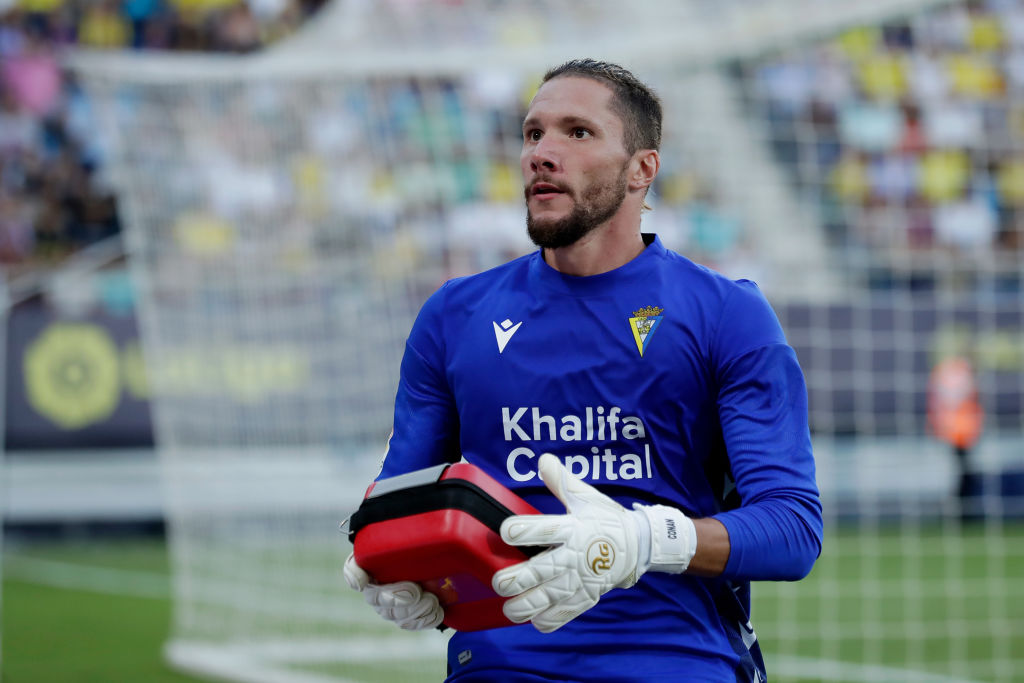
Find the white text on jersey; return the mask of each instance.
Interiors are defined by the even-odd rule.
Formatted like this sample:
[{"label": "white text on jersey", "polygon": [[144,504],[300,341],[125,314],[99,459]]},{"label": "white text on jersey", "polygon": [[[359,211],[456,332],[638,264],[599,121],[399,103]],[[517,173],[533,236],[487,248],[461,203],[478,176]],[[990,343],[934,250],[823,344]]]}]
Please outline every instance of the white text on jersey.
[{"label": "white text on jersey", "polygon": [[[620,416],[621,409],[614,406],[607,410],[603,406],[593,407],[587,406],[582,416],[569,414],[557,419],[553,416],[543,415],[538,407],[519,407],[513,414],[510,407],[502,407],[502,422],[505,441],[513,441],[517,439],[523,441],[540,440],[546,437],[550,441],[573,441],[614,440],[618,438],[618,425],[621,424],[621,438],[633,440],[646,438],[646,432],[643,424],[639,418],[631,416]],[[529,410],[531,424],[525,425],[532,430],[527,432],[520,423]]]},{"label": "white text on jersey", "polygon": [[[590,443],[590,454],[573,454],[555,453],[575,476],[586,479],[611,481],[653,478],[650,446],[644,424],[638,417],[623,414],[620,407],[586,406],[580,414],[569,414],[558,417],[544,414],[540,408],[527,406],[514,408],[506,406],[501,408],[503,437],[506,442],[521,442],[544,441],[551,443],[565,442]],[[529,481],[537,476],[535,459],[539,454],[527,446],[517,446],[509,452],[506,461],[506,469],[509,476],[515,481]],[[629,447],[630,453],[619,453],[611,447],[594,444],[639,440],[641,443]]]},{"label": "white text on jersey", "polygon": [[[649,444],[645,443],[643,447],[643,458],[635,453],[617,454],[607,447],[602,454],[597,446],[591,448],[591,456],[577,455],[560,456],[569,472],[578,478],[595,480],[600,479],[608,481],[646,479],[653,478],[650,449]],[[512,450],[507,457],[506,469],[512,479],[521,482],[528,481],[537,477],[536,464],[520,462],[521,458],[530,461],[539,456],[528,447],[519,447]]]}]

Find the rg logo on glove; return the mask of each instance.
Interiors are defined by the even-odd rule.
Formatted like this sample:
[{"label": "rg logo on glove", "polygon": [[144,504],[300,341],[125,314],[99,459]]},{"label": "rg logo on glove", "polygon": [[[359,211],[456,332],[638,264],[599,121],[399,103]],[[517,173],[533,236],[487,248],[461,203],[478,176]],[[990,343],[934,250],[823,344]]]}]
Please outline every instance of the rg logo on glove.
[{"label": "rg logo on glove", "polygon": [[594,542],[589,548],[587,554],[587,562],[591,570],[594,575],[599,575],[610,570],[614,564],[615,558],[614,549],[608,541],[602,539]]}]

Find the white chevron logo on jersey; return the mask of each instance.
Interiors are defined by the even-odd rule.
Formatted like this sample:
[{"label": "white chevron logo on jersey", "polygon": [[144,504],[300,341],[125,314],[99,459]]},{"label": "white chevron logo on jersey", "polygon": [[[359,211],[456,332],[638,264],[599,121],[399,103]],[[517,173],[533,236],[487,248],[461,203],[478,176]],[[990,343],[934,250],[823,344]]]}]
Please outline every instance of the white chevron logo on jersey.
[{"label": "white chevron logo on jersey", "polygon": [[522,321],[513,325],[510,319],[505,319],[502,323],[492,322],[499,351],[499,354],[502,353],[506,345],[522,324]]}]

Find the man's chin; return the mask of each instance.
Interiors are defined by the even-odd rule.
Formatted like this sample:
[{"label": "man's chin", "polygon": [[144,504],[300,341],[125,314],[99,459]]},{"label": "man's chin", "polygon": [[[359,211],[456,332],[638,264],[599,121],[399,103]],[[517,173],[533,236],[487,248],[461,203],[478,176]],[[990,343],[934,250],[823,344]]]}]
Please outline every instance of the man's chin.
[{"label": "man's chin", "polygon": [[548,221],[533,219],[529,221],[527,226],[528,234],[533,243],[539,247],[546,249],[555,249],[569,246],[577,242],[588,230],[583,230],[580,225],[563,219],[559,220],[552,220]]},{"label": "man's chin", "polygon": [[566,216],[562,215],[549,214],[539,218],[532,214],[528,220],[527,226],[531,233],[536,233],[541,235],[556,233],[564,229]]}]

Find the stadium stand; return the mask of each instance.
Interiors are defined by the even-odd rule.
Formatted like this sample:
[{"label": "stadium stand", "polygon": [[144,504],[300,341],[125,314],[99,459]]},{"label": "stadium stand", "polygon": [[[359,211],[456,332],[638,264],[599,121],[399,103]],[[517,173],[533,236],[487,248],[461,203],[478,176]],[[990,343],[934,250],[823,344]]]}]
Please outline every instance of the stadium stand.
[{"label": "stadium stand", "polygon": [[[951,280],[935,265],[964,263],[993,272],[993,285],[1001,291],[1020,291],[1019,257],[1024,229],[1024,4],[1010,0],[985,2],[957,3],[886,24],[849,29],[836,38],[750,64],[740,78],[748,87],[751,106],[760,106],[771,125],[770,133],[777,158],[788,167],[795,183],[820,200],[831,245],[846,252],[864,251],[869,284],[883,288],[970,288],[973,281]],[[826,178],[824,192],[817,187]]]},{"label": "stadium stand", "polygon": [[[789,170],[794,184],[819,198],[829,246],[850,253],[863,252],[864,278],[872,287],[929,288],[966,283],[945,281],[935,263],[990,263],[998,289],[1018,291],[1022,282],[1012,261],[1020,251],[1024,229],[1024,6],[1016,0],[993,0],[951,5],[882,25],[856,27],[828,41],[737,65],[737,77],[748,92],[750,106],[762,108],[776,155]],[[69,46],[120,49],[225,52],[251,52],[289,35],[318,9],[323,0],[266,0],[250,3],[221,0],[126,0],[122,3],[73,0],[25,0],[0,15],[0,130],[0,261],[9,275],[56,262],[83,246],[120,232],[117,203],[103,172],[103,147],[87,96],[60,63],[60,50]],[[748,267],[743,221],[725,209],[711,186],[689,169],[666,169],[657,194],[674,213],[658,227],[675,231],[695,259],[727,271]],[[472,259],[455,267],[455,273],[484,265]],[[508,106],[495,101],[495,119]],[[509,187],[496,191],[506,200]],[[516,142],[504,140],[496,149]]]},{"label": "stadium stand", "polygon": [[[244,52],[256,50],[289,35],[321,6],[323,0],[266,0],[250,3],[219,0],[126,0],[122,3],[73,0],[25,0],[0,15],[0,55],[3,61],[0,95],[0,259],[8,279],[28,271],[51,268],[71,253],[121,231],[116,199],[105,175],[103,157],[105,146],[88,97],[69,70],[62,68],[61,50],[70,46],[110,50]],[[659,195],[667,207],[658,229],[685,238],[695,259],[726,270],[744,265],[742,222],[723,207],[710,185],[686,168],[668,168],[658,186]],[[493,102],[497,159],[479,178],[474,170],[453,161],[453,176],[463,192],[475,192],[493,206],[518,202],[517,170],[507,165],[508,148],[518,146],[518,122],[503,120],[516,115],[516,101],[523,93],[508,92]],[[484,267],[526,247],[512,237],[512,243],[490,254],[448,253],[451,274],[460,274]],[[330,118],[345,113],[325,111],[310,124],[318,145],[332,146]],[[390,84],[391,93],[369,93],[367,99],[352,106],[365,111],[371,99],[381,97],[394,103],[417,95],[405,84]],[[416,124],[403,118],[398,105],[396,119],[384,125],[402,126]],[[315,164],[304,170],[307,179],[318,171]],[[458,127],[457,115],[442,125]],[[412,158],[424,140],[410,146]],[[420,136],[432,134],[429,123]]]},{"label": "stadium stand", "polygon": [[76,46],[111,50],[249,52],[290,34],[321,6],[323,0],[260,0],[249,3],[218,0],[136,0],[93,2],[82,0],[25,0],[0,12],[0,264],[9,280],[34,270],[53,268],[71,253],[121,232],[116,197],[104,173],[103,144],[87,94],[79,87],[72,73],[61,65],[62,50]]}]

